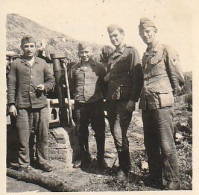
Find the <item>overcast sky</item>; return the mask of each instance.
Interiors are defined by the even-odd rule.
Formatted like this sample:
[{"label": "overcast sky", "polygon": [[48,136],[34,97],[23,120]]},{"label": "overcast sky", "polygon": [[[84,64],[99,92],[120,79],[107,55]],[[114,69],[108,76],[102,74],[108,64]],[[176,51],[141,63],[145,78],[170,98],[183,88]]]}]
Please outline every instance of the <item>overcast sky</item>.
[{"label": "overcast sky", "polygon": [[193,7],[191,3],[189,3],[193,0],[115,0],[39,0],[2,0],[5,13],[15,13],[33,20],[49,28],[66,34],[74,39],[102,44],[110,44],[109,38],[106,29],[107,25],[114,23],[121,25],[125,31],[127,44],[135,46],[138,50],[141,56],[145,50],[146,46],[139,37],[138,30],[139,19],[144,16],[153,19],[159,31],[158,34],[158,39],[163,43],[168,44],[174,47],[180,55],[182,67],[184,71],[192,70],[194,62],[194,58],[192,50],[192,25]]}]

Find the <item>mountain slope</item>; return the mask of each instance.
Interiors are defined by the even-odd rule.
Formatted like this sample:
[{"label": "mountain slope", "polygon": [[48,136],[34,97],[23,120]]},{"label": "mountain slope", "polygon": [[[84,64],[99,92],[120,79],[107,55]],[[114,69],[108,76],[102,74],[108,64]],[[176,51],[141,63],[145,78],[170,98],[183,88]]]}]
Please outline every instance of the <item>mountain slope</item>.
[{"label": "mountain slope", "polygon": [[[47,44],[45,49],[48,57],[50,53],[52,53],[56,51],[65,51],[68,53],[69,57],[72,61],[76,61],[78,60],[77,51],[77,45],[80,42],[62,33],[57,32],[49,29],[31,20],[21,16],[17,14],[8,14],[7,17],[6,29],[7,31],[6,35],[7,45],[7,50],[10,51],[15,51],[19,54],[21,52],[20,48],[20,44],[21,38],[25,35],[30,35],[36,38],[38,42],[38,46],[39,46],[41,42],[46,42]],[[93,44],[95,56],[96,55],[97,57],[100,51],[100,47],[96,44]]]}]

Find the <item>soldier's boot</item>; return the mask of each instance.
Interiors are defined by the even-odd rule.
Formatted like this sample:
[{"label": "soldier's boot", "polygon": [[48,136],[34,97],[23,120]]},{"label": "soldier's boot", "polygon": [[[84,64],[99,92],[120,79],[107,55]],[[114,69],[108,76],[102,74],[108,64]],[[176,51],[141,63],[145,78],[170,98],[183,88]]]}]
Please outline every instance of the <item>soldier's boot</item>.
[{"label": "soldier's boot", "polygon": [[124,162],[123,166],[123,170],[127,178],[128,177],[129,177],[130,172],[131,168],[130,155],[129,150],[125,150],[127,151],[123,151],[123,164]]},{"label": "soldier's boot", "polygon": [[88,143],[86,142],[87,140],[87,138],[84,138],[84,139],[80,137],[78,137],[79,146],[80,150],[80,154],[78,159],[76,159],[76,161],[74,163],[73,168],[78,168],[82,167],[86,164],[88,164],[87,162],[89,158],[88,159],[88,155],[90,158],[89,154],[88,150],[89,151]]},{"label": "soldier's boot", "polygon": [[124,152],[122,151],[118,151],[119,166],[117,172],[117,179],[120,180],[126,180],[127,179],[124,171],[124,162],[125,164],[124,159],[125,161],[124,156]]},{"label": "soldier's boot", "polygon": [[91,160],[91,156],[89,152],[89,150],[88,137],[87,137],[84,142],[84,144],[82,154],[82,167],[87,168],[90,166]]},{"label": "soldier's boot", "polygon": [[104,150],[105,146],[105,136],[100,136],[102,137],[97,136],[99,137],[96,137],[97,149],[97,165],[99,169],[103,170],[107,168],[108,166],[104,158],[105,148]]}]

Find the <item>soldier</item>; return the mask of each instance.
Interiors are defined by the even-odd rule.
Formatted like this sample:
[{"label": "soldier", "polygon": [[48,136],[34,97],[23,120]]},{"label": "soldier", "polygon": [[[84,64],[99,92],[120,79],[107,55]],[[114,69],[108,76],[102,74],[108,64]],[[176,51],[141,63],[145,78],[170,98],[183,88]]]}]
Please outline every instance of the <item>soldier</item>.
[{"label": "soldier", "polygon": [[147,18],[140,18],[139,33],[142,39],[147,46],[146,52],[144,54],[142,61],[144,76],[144,85],[141,93],[140,106],[142,110],[142,115],[144,130],[144,142],[148,158],[149,169],[150,175],[149,180],[150,184],[162,188],[162,174],[163,172],[167,184],[165,189],[175,190],[180,189],[178,160],[173,136],[173,132],[172,117],[173,119],[172,107],[174,103],[174,96],[176,96],[180,87],[184,82],[184,78],[179,65],[179,57],[175,51],[170,47],[160,43],[156,39],[157,28],[153,22]]},{"label": "soldier", "polygon": [[[12,63],[15,59],[19,57],[19,56],[16,52],[12,51],[7,51],[6,54],[6,62],[7,60],[6,69],[6,81],[7,83],[7,79],[10,69],[10,67]],[[10,115],[10,119],[9,117],[12,126],[13,128],[15,127],[16,119],[15,117],[11,116]],[[9,113],[9,106],[7,106],[6,115],[10,114]]]},{"label": "soldier", "polygon": [[16,126],[18,134],[19,148],[19,155],[18,159],[19,163],[19,170],[27,172],[31,168],[30,164],[35,163],[30,159],[29,152],[29,145],[31,150],[34,143],[34,137],[36,134],[36,149],[37,167],[46,172],[50,172],[52,169],[48,162],[47,145],[48,139],[49,115],[47,106],[46,93],[54,87],[54,78],[52,74],[49,70],[47,65],[45,61],[35,56],[36,48],[36,44],[34,38],[30,36],[24,36],[21,41],[21,48],[23,51],[23,56],[17,59],[12,63],[10,71],[8,77],[8,99],[9,111],[11,115],[16,117]]},{"label": "soldier", "polygon": [[7,76],[10,70],[10,66],[11,64],[15,59],[19,57],[17,53],[13,51],[7,51],[6,54],[6,62],[7,60],[6,69],[6,76]]},{"label": "soldier", "polygon": [[81,62],[73,66],[71,71],[70,80],[70,85],[71,91],[74,97],[75,105],[74,104],[75,110],[76,128],[80,150],[81,157],[74,163],[74,168],[83,167],[88,167],[91,161],[89,152],[88,141],[88,137],[89,135],[88,126],[90,122],[92,127],[95,132],[95,137],[97,145],[97,163],[99,168],[102,169],[106,168],[106,164],[104,160],[105,134],[104,107],[103,109],[104,89],[104,82],[105,70],[103,66],[95,62],[91,59],[92,53],[92,49],[91,45],[85,43],[83,44],[79,44],[78,48],[79,52],[78,54],[81,60]]},{"label": "soldier", "polygon": [[135,109],[135,102],[137,102],[140,94],[142,83],[142,71],[141,66],[140,57],[137,51],[134,47],[128,46],[124,43],[124,30],[120,26],[116,25],[109,25],[107,28],[111,42],[116,49],[110,56],[107,63],[107,74],[104,79],[108,84],[106,102],[107,100],[107,113],[111,132],[113,136],[115,145],[118,153],[119,165],[117,175],[119,179],[125,179],[129,175],[131,163],[130,162],[129,148],[129,144],[127,136],[127,131],[132,117],[132,113]]}]

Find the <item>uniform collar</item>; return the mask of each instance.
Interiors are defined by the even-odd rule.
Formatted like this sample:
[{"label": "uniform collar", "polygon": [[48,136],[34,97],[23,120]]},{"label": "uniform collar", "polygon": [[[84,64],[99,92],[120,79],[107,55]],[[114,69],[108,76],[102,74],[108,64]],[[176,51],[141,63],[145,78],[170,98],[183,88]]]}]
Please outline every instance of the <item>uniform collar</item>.
[{"label": "uniform collar", "polygon": [[[91,58],[89,61],[89,64],[92,66],[96,66],[97,63]],[[79,62],[77,65],[78,68],[82,66],[83,65],[82,62]]]},{"label": "uniform collar", "polygon": [[152,51],[153,52],[157,52],[161,46],[161,44],[157,41],[155,45],[152,47],[147,47],[146,53],[147,51],[148,53]]},{"label": "uniform collar", "polygon": [[115,53],[119,53],[123,54],[126,47],[126,44],[125,44],[122,46],[123,47],[117,50],[115,50]]},{"label": "uniform collar", "polygon": [[[36,66],[34,65],[39,63],[39,58],[35,56],[34,57],[34,62],[32,66],[30,67]],[[30,65],[27,60],[23,58],[23,57],[22,55],[21,62],[22,63],[23,63],[28,66],[30,66]]]},{"label": "uniform collar", "polygon": [[[23,58],[23,57],[22,55],[21,62],[24,63],[28,63],[28,61],[27,60]],[[34,56],[34,60],[35,58],[34,63],[38,63],[38,57]]]}]

